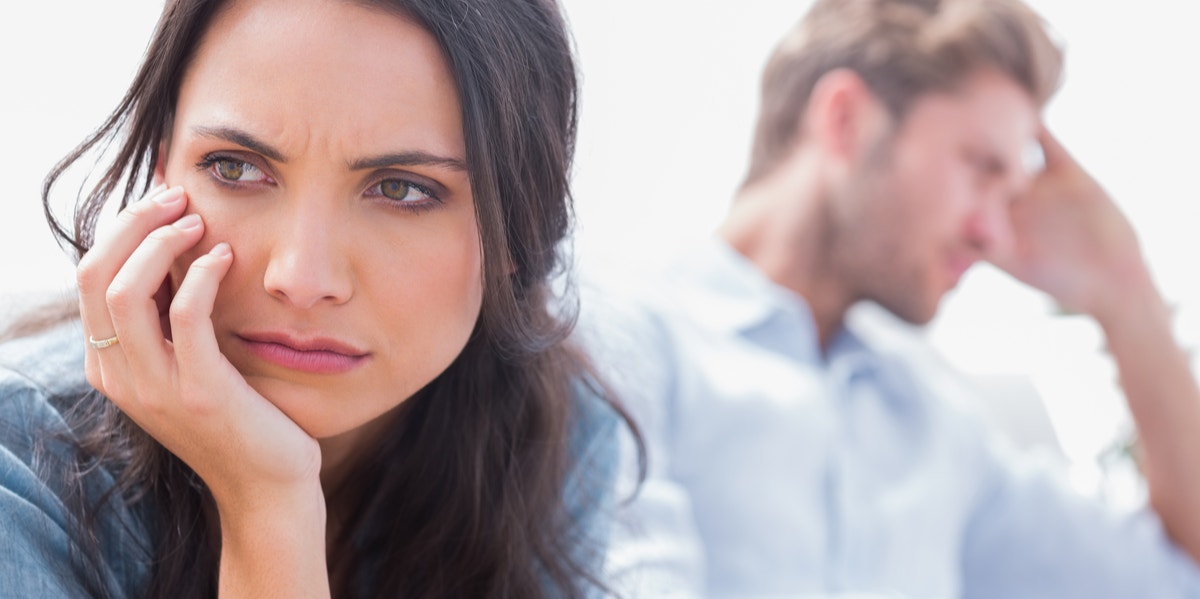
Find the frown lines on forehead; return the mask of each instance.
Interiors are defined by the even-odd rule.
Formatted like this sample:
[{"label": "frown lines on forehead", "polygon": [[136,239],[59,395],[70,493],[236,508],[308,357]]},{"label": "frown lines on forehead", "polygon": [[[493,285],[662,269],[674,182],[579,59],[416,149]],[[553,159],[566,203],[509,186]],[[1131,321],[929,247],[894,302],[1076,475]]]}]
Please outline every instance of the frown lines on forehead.
[{"label": "frown lines on forehead", "polygon": [[445,168],[463,172],[467,172],[467,166],[464,159],[439,156],[421,151],[405,151],[358,159],[350,163],[350,170],[364,170],[400,166],[429,166]]},{"label": "frown lines on forehead", "polygon": [[[463,172],[467,171],[466,161],[462,158],[442,156],[419,150],[409,150],[360,158],[350,161],[348,165],[350,170],[364,170],[391,167],[416,166],[433,166]],[[219,139],[242,146],[271,160],[285,165],[289,158],[281,151],[250,133],[234,127],[226,126],[195,126],[191,130],[200,136]]]},{"label": "frown lines on forehead", "polygon": [[224,126],[195,126],[191,130],[200,136],[219,139],[242,146],[276,162],[285,164],[289,161],[280,150],[244,131],[234,127]]}]

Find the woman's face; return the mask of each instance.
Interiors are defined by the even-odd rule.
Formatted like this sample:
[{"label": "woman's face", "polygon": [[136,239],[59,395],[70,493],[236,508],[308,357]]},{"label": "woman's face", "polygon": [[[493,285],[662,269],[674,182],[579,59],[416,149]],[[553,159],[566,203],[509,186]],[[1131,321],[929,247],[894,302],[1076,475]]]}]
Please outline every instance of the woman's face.
[{"label": "woman's face", "polygon": [[352,431],[392,409],[446,369],[464,347],[479,315],[482,295],[482,254],[467,170],[459,100],[451,73],[435,40],[419,26],[399,16],[355,3],[314,0],[237,0],[215,16],[183,78],[163,168],[167,184],[182,185],[207,226],[202,242],[174,265],[170,281],[177,287],[192,260],[222,240],[230,243],[235,261],[220,287],[212,317],[220,350],[257,390],[315,438],[325,438]]}]

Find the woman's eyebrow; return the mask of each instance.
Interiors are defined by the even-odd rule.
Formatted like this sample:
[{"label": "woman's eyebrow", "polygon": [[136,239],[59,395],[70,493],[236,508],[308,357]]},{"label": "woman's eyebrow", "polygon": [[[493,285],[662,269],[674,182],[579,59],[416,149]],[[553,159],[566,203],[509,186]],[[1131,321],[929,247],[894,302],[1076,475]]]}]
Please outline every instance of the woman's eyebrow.
[{"label": "woman's eyebrow", "polygon": [[362,170],[382,168],[396,166],[436,166],[464,172],[468,171],[464,159],[439,156],[421,151],[407,151],[364,158],[353,161],[350,165],[350,170]]},{"label": "woman's eyebrow", "polygon": [[[392,166],[436,166],[464,172],[468,170],[464,160],[457,158],[441,156],[422,151],[405,151],[358,159],[350,163],[350,170],[363,170],[381,168]],[[191,130],[198,135],[219,139],[240,145],[276,162],[287,164],[288,160],[282,152],[245,131],[230,126],[195,126]]]},{"label": "woman's eyebrow", "polygon": [[278,163],[287,163],[287,160],[280,151],[250,134],[237,128],[225,126],[196,126],[191,129],[196,134],[207,137],[220,139],[240,145]]}]

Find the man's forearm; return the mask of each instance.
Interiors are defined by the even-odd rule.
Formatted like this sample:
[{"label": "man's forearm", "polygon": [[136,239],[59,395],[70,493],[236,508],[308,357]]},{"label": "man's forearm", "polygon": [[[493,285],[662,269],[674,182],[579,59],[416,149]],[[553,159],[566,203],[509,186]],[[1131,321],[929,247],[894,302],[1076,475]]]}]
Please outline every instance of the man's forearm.
[{"label": "man's forearm", "polygon": [[1143,454],[1142,465],[1148,484],[1151,505],[1159,515],[1169,535],[1198,562],[1200,562],[1200,467],[1200,390],[1192,373],[1187,356],[1173,338],[1169,309],[1147,276],[1131,282],[1121,292],[1120,305],[1109,314],[1097,316],[1106,336],[1109,350],[1114,357],[1131,412],[1138,429]]}]

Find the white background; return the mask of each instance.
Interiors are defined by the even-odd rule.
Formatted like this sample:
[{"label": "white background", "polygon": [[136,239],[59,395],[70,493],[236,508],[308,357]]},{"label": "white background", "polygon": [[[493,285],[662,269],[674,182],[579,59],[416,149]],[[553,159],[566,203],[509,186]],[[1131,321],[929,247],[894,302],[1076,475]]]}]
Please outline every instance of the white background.
[{"label": "white background", "polygon": [[[582,118],[575,178],[578,217],[576,253],[584,269],[612,272],[633,261],[653,261],[686,239],[706,234],[720,221],[744,170],[755,111],[758,73],[774,43],[800,18],[808,2],[791,0],[566,0],[565,6],[575,34],[583,79]],[[1194,263],[1200,248],[1200,196],[1196,182],[1200,137],[1200,36],[1195,29],[1200,5],[1186,0],[1038,0],[1030,3],[1051,22],[1067,49],[1066,83],[1047,111],[1048,124],[1115,197],[1142,236],[1144,250],[1165,293],[1180,308],[1180,335],[1188,345],[1200,341],[1200,326],[1189,324],[1199,314],[1200,282]],[[47,292],[62,293],[70,286],[71,266],[50,239],[40,213],[39,184],[53,163],[104,119],[128,85],[159,12],[162,0],[53,1],[12,3],[0,20],[0,232],[0,298]],[[1119,431],[1124,418],[1110,366],[1101,356],[1099,336],[1090,323],[1075,317],[1053,317],[1050,302],[986,267],[978,267],[967,276],[926,334],[953,364],[973,375],[1026,377],[1044,397],[1063,449],[1073,461],[1090,461]]]}]

